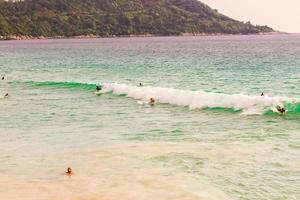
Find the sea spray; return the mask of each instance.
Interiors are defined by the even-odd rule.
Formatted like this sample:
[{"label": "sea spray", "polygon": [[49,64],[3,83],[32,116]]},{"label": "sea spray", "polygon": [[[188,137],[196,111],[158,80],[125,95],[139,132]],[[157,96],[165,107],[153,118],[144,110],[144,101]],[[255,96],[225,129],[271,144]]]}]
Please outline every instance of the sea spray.
[{"label": "sea spray", "polygon": [[262,114],[268,110],[272,110],[273,112],[277,112],[276,106],[284,107],[286,104],[291,109],[294,107],[299,110],[299,99],[284,97],[256,96],[252,96],[241,94],[236,94],[230,95],[228,94],[210,93],[202,91],[190,91],[177,89],[158,87],[141,87],[115,83],[105,83],[103,89],[103,93],[110,92],[120,95],[121,94],[125,94],[129,97],[142,100],[147,101],[152,97],[159,103],[166,103],[174,105],[182,106],[186,106],[191,109],[214,108],[230,108],[236,111],[241,110],[243,114]]},{"label": "sea spray", "polygon": [[148,86],[144,87],[128,85],[129,84],[109,83],[102,83],[58,82],[51,82],[27,82],[26,83],[36,87],[45,87],[69,89],[75,90],[94,91],[96,90],[96,86],[98,85],[102,88],[101,93],[112,93],[121,96],[126,96],[135,99],[144,101],[149,101],[150,98],[154,98],[158,103],[163,103],[187,107],[191,109],[220,108],[231,109],[235,111],[241,111],[242,114],[247,115],[262,114],[272,112],[270,113],[278,112],[276,106],[285,107],[288,113],[293,114],[300,114],[300,99],[294,98],[276,96],[272,97],[267,95],[261,96],[260,95],[254,96],[239,94],[231,94],[213,93],[201,91],[193,91],[169,88]]}]

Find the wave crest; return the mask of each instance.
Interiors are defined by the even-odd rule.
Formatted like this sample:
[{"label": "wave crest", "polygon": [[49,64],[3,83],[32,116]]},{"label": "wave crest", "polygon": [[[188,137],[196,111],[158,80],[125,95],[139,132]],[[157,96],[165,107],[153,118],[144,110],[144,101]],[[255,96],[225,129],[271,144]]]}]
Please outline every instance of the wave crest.
[{"label": "wave crest", "polygon": [[242,114],[250,115],[251,114],[262,114],[268,111],[277,112],[276,106],[286,107],[287,112],[300,112],[300,100],[295,98],[281,97],[259,96],[252,96],[241,94],[235,94],[231,95],[227,94],[211,93],[200,91],[191,91],[168,88],[158,87],[141,87],[115,83],[104,83],[103,86],[103,93],[111,92],[118,95],[123,94],[129,97],[136,99],[140,99],[146,101],[148,101],[151,97],[156,99],[160,103],[166,103],[181,106],[186,106],[191,109],[214,108],[228,108],[232,109],[236,111],[242,111]]},{"label": "wave crest", "polygon": [[134,86],[125,84],[111,83],[105,83],[101,84],[91,83],[69,82],[26,82],[36,87],[47,87],[62,88],[76,90],[95,91],[97,85],[102,87],[101,93],[112,93],[121,96],[127,96],[139,100],[148,101],[153,97],[157,102],[188,107],[191,109],[201,109],[208,108],[212,109],[221,108],[221,110],[226,110],[231,109],[234,111],[241,111],[242,114],[249,115],[278,112],[276,106],[284,107],[289,114],[300,114],[300,98],[278,97],[272,97],[267,95],[263,96],[252,96],[241,94],[230,94],[212,93],[201,91],[192,91],[159,87],[150,87],[152,86],[144,87]]}]

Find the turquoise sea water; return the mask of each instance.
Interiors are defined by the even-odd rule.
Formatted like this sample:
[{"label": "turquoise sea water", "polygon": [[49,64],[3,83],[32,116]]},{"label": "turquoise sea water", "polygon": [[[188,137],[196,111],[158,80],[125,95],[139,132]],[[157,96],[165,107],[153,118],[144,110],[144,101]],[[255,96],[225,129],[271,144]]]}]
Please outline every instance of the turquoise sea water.
[{"label": "turquoise sea water", "polygon": [[[0,82],[0,94],[10,93],[8,98],[0,97],[0,197],[4,199],[140,199],[183,199],[284,200],[300,200],[300,35],[258,36],[177,37],[124,38],[17,41],[0,42],[0,75],[6,78]],[[62,174],[69,165],[74,169],[75,175],[70,178]],[[276,110],[277,106],[286,107],[287,113],[281,116]],[[154,106],[145,104],[152,96],[158,103]],[[100,95],[95,94],[96,84],[104,87]],[[137,87],[141,81],[144,87]]]}]

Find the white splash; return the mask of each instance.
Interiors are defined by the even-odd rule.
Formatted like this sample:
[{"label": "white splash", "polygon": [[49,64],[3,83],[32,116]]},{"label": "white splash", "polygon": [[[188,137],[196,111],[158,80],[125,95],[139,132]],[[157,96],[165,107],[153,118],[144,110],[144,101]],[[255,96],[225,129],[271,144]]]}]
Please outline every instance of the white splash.
[{"label": "white splash", "polygon": [[250,115],[255,114],[262,114],[266,109],[270,109],[275,112],[277,112],[276,106],[283,106],[283,103],[296,103],[300,102],[300,100],[291,98],[283,97],[257,96],[252,96],[241,94],[235,94],[231,95],[227,94],[211,93],[200,91],[191,91],[168,88],[158,87],[141,87],[115,83],[104,83],[102,93],[111,92],[115,94],[124,94],[132,98],[139,100],[145,101],[149,101],[150,98],[154,98],[157,102],[162,103],[166,103],[181,106],[187,106],[191,109],[212,108],[229,108],[233,109],[237,111],[242,110],[242,114]]}]

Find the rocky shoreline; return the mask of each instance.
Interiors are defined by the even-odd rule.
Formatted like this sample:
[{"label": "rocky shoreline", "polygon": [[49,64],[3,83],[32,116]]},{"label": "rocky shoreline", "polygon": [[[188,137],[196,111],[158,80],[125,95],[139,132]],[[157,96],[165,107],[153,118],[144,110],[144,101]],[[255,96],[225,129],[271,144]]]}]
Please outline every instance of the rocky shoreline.
[{"label": "rocky shoreline", "polygon": [[[108,36],[104,36],[89,34],[89,35],[69,36],[57,36],[49,37],[39,36],[19,35],[0,36],[0,41],[11,40],[34,40],[53,39],[85,39],[98,38],[102,38],[131,37],[151,37],[166,36],[164,35],[155,35],[151,34],[135,35],[122,35],[118,36],[114,35]],[[262,33],[252,34],[236,34],[216,33],[183,33],[179,35],[173,35],[174,36],[212,36],[241,35],[278,35],[287,34],[289,33],[281,32],[260,32]],[[172,35],[168,35],[171,36],[173,36]]]}]

